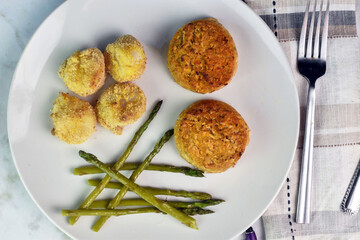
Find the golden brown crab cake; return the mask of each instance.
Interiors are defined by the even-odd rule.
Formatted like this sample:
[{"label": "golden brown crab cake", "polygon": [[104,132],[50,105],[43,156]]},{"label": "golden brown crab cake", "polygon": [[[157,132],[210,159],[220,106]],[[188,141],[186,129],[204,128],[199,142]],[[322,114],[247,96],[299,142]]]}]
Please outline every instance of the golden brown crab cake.
[{"label": "golden brown crab cake", "polygon": [[54,127],[51,132],[57,137],[61,140],[69,144],[80,144],[84,142],[95,132],[97,123],[96,118],[95,112],[92,106],[87,102],[83,100],[73,96],[71,96],[67,93],[60,93],[60,94],[55,101],[52,108],[51,118],[52,118]]},{"label": "golden brown crab cake", "polygon": [[105,69],[105,64],[104,57],[102,53],[99,49],[95,48],[91,48],[81,51],[77,51],[70,57],[63,62],[59,69],[58,74],[60,78],[62,78],[65,84],[69,90],[83,97],[93,94],[99,90],[104,84],[106,76]]},{"label": "golden brown crab cake", "polygon": [[110,130],[117,135],[121,135],[124,127],[135,122],[142,116],[146,109],[146,97],[143,91],[136,84],[129,82],[125,83],[116,83],[105,90],[100,96],[98,100],[95,108],[98,121],[101,125]]},{"label": "golden brown crab cake", "polygon": [[231,106],[223,102],[215,100],[202,100],[192,104],[180,114],[176,122],[174,135],[178,151],[182,157],[191,164],[205,172],[214,173],[222,172],[235,165],[244,152],[249,140],[250,131],[245,121],[239,113]]},{"label": "golden brown crab cake", "polygon": [[143,47],[139,41],[134,37],[130,35],[124,35],[116,40],[114,43],[108,44],[104,53],[106,66],[106,71],[118,82],[123,82],[132,81],[137,79],[141,77],[145,70],[146,60],[145,53]]},{"label": "golden brown crab cake", "polygon": [[238,55],[235,44],[229,32],[214,18],[207,18],[199,20],[193,21],[185,25],[177,31],[170,42],[167,55],[167,62],[169,70],[174,80],[181,86],[186,89],[199,93],[210,93],[219,89],[225,86],[229,83],[236,72],[238,60]]}]

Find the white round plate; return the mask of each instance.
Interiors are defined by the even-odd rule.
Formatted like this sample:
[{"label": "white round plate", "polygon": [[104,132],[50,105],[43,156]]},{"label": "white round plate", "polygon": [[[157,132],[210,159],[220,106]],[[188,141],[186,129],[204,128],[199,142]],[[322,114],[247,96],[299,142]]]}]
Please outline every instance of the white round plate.
[{"label": "white round plate", "polygon": [[[299,107],[297,94],[291,70],[283,51],[273,34],[261,19],[239,0],[206,0],[194,1],[190,0],[174,1],[161,0],[151,1],[142,0],[130,1],[107,0],[103,1],[67,1],[49,16],[36,32],[26,48],[15,72],[9,97],[8,116],[8,131],[13,157],[21,178],[29,193],[42,211],[64,232],[76,239],[215,239],[230,239],[241,233],[263,214],[280,189],[291,165],[298,135],[299,121]],[[137,129],[145,120],[154,104],[158,99],[163,99],[164,103],[158,115],[150,125],[130,156],[129,161],[138,161],[144,158],[164,132],[173,127],[179,113],[193,102],[202,99],[218,99],[230,104],[240,112],[251,128],[251,141],[244,154],[235,167],[221,174],[206,174],[206,178],[193,178],[179,174],[147,171],[140,176],[137,182],[143,185],[207,192],[227,202],[210,208],[216,212],[210,215],[196,216],[199,230],[190,229],[169,216],[160,214],[143,214],[111,218],[97,234],[90,229],[96,217],[83,217],[73,226],[69,225],[66,217],[62,216],[60,209],[75,209],[92,189],[86,180],[95,176],[73,176],[72,171],[74,167],[88,164],[77,155],[79,150],[89,151],[105,162],[115,161],[122,153]],[[147,111],[138,122],[125,128],[123,135],[117,136],[99,125],[95,134],[83,145],[68,145],[51,135],[52,123],[49,116],[52,104],[60,91],[69,92],[57,74],[60,64],[76,50],[91,47],[98,47],[102,50],[122,34],[132,34],[143,43],[148,60],[145,74],[135,82],[144,90],[147,97]],[[166,52],[169,41],[178,28],[189,21],[205,17],[216,17],[229,31],[233,37],[239,54],[239,64],[237,73],[229,85],[211,94],[202,95],[185,90],[172,80],[166,65]],[[178,153],[172,139],[154,159],[152,163],[163,163],[190,166]],[[103,198],[115,195],[113,190],[106,190],[98,197]],[[86,100],[94,102],[98,94]],[[107,86],[114,81],[108,76]]]}]

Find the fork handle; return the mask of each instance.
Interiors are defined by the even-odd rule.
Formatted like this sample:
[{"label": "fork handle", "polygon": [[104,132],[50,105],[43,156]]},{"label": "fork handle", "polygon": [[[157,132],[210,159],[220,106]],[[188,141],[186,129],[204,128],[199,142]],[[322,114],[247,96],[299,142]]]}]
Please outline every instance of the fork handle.
[{"label": "fork handle", "polygon": [[310,223],[311,207],[311,190],[312,176],[313,154],[313,148],[314,126],[315,104],[315,84],[309,84],[307,103],[306,121],[303,148],[302,160],[300,176],[298,197],[296,219],[296,223]]}]

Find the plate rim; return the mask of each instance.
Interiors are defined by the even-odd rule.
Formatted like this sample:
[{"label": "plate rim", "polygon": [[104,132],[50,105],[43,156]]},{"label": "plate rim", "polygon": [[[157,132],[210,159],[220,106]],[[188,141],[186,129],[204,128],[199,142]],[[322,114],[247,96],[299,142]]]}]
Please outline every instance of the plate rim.
[{"label": "plate rim", "polygon": [[7,123],[7,127],[8,141],[13,163],[14,163],[17,172],[23,186],[33,202],[34,202],[36,206],[46,217],[54,226],[71,238],[75,238],[56,223],[45,211],[40,205],[35,198],[29,189],[22,175],[17,162],[15,156],[11,142],[11,137],[9,125],[9,114],[10,104],[10,100],[12,96],[13,88],[16,76],[19,70],[20,64],[23,60],[25,55],[33,42],[36,35],[38,35],[40,31],[43,27],[49,20],[51,18],[59,12],[66,8],[69,2],[64,1],[51,12],[41,23],[36,29],[25,46],[16,65],[12,78],[9,90],[8,96],[7,111],[7,115],[6,119]]}]

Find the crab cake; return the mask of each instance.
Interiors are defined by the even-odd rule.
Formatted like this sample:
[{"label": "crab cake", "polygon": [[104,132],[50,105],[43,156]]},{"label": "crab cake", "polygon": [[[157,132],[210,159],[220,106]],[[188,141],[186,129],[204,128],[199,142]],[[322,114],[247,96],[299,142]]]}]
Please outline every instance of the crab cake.
[{"label": "crab cake", "polygon": [[134,37],[130,35],[124,35],[116,40],[114,43],[108,44],[104,53],[106,66],[106,71],[118,82],[123,82],[132,81],[138,79],[144,73],[145,69],[146,62],[146,58],[144,50],[140,42]]},{"label": "crab cake", "polygon": [[207,19],[196,20],[185,25],[177,31],[170,42],[167,55],[167,62],[169,70],[174,80],[181,86],[186,89],[199,93],[210,93],[219,89],[227,85],[231,80],[237,70],[238,56],[235,44],[229,32],[214,18],[205,18]]},{"label": "crab cake", "polygon": [[143,91],[136,84],[129,82],[127,83],[116,83],[105,90],[101,95],[98,100],[95,108],[98,121],[101,125],[110,130],[117,135],[121,135],[122,131],[125,126],[133,123],[139,119],[146,110],[146,97]]},{"label": "crab cake", "polygon": [[53,121],[54,127],[51,132],[57,137],[61,140],[69,144],[80,144],[86,141],[95,131],[97,122],[95,112],[92,106],[87,102],[76,97],[71,96],[67,93],[60,93],[53,105],[52,110],[51,117]]},{"label": "crab cake", "polygon": [[63,62],[59,69],[58,74],[60,78],[62,78],[65,84],[69,90],[83,97],[93,94],[99,90],[104,84],[106,76],[105,71],[105,66],[104,57],[102,53],[99,49],[95,48],[91,48],[81,51],[77,51],[70,57]]},{"label": "crab cake", "polygon": [[174,135],[178,151],[182,157],[191,164],[205,172],[214,173],[222,172],[235,165],[238,160],[244,152],[249,140],[250,131],[245,121],[239,113],[232,107],[224,102],[213,100],[202,100],[192,104],[180,114],[176,122]]}]

